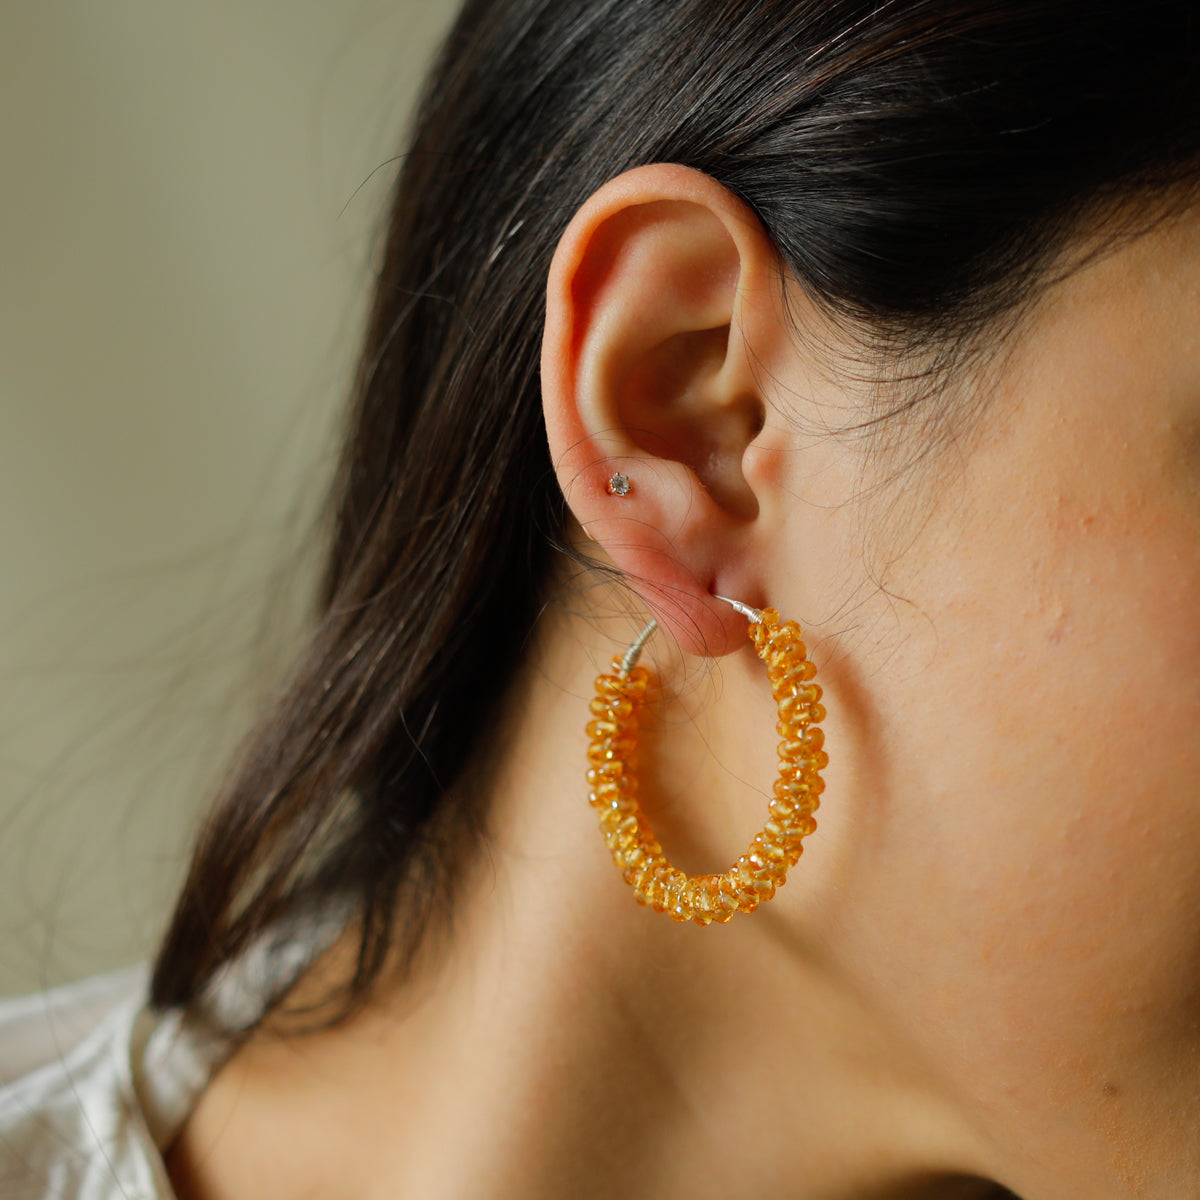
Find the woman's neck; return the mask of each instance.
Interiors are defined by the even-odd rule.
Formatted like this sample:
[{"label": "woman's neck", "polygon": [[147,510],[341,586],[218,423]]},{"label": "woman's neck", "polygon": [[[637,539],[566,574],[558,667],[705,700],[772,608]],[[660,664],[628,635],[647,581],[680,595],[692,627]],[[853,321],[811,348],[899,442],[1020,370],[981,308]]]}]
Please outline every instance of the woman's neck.
[{"label": "woman's neck", "polygon": [[[988,1155],[930,1069],[837,967],[829,949],[837,933],[816,919],[823,873],[815,854],[809,885],[786,888],[772,905],[723,927],[680,926],[637,907],[613,867],[585,801],[582,768],[590,680],[615,648],[584,622],[563,617],[548,631],[517,696],[493,770],[486,842],[471,865],[438,952],[430,945],[403,986],[385,989],[356,1019],[322,1033],[284,1039],[265,1032],[240,1049],[204,1096],[169,1158],[183,1200],[290,1200],[304,1193],[351,1200],[421,1193],[441,1198],[710,1197],[774,1195],[816,1200],[989,1195],[974,1174],[983,1173]],[[647,803],[662,837],[701,860],[731,831],[762,820],[749,806],[762,793],[737,783],[742,753],[752,756],[755,741],[735,716],[758,711],[751,675],[731,665],[723,673],[720,721],[706,726],[667,715],[655,744],[660,771]],[[706,747],[731,773],[699,764]]]}]

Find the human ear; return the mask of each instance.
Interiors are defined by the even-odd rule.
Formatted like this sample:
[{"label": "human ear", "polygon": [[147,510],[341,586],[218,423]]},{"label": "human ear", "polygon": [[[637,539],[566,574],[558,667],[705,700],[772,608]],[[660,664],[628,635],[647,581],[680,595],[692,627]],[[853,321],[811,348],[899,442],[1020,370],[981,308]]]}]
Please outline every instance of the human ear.
[{"label": "human ear", "polygon": [[[758,605],[761,596],[761,480],[745,469],[747,451],[762,432],[767,412],[760,381],[761,363],[784,329],[778,255],[754,213],[722,185],[700,172],[674,164],[654,164],[633,169],[603,185],[577,212],[560,240],[550,269],[542,360],[542,385],[550,452],[566,501],[582,527],[602,548],[666,630],[688,653],[717,654],[745,643],[745,620],[715,598],[718,593]],[[618,472],[630,481],[627,496],[610,494],[608,481]]]}]

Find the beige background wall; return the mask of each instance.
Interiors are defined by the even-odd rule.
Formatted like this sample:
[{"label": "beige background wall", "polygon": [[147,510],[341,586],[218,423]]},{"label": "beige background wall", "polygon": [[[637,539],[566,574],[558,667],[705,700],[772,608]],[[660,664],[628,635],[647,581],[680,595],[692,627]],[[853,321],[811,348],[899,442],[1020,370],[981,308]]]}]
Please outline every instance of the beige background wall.
[{"label": "beige background wall", "polygon": [[[202,5],[133,0],[8,0],[0,17],[0,767],[0,993],[23,991],[147,955],[179,879],[187,835],[231,745],[289,640],[288,602],[304,599],[311,561],[277,574],[298,549],[329,468],[335,410],[342,399],[370,277],[370,235],[394,174],[391,164],[420,68],[455,6],[446,0],[206,0]],[[281,603],[268,638],[258,624],[274,576]]]}]

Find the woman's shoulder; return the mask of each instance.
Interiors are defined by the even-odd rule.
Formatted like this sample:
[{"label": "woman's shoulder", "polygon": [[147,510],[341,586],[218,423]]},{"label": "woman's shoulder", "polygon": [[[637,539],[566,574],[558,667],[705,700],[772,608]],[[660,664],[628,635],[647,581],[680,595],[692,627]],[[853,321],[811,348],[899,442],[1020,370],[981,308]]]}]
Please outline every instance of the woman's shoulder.
[{"label": "woman's shoulder", "polygon": [[49,991],[0,1002],[0,1190],[10,1200],[110,1200],[167,1200],[173,1195],[160,1152],[207,1077],[202,1057],[181,1038],[177,1015],[154,1013],[146,1003],[147,971],[131,967]]}]

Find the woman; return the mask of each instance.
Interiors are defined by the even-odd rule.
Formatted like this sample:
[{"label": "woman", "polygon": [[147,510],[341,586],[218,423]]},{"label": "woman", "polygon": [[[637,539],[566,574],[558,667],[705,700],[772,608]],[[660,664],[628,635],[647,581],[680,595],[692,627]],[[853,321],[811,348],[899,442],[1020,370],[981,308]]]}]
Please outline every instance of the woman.
[{"label": "woman", "polygon": [[[337,489],[321,610],[287,687],[253,734],[205,832],[154,970],[149,1007],[132,1000],[4,1110],[32,1195],[238,1197],[867,1197],[1180,1198],[1200,1195],[1200,640],[1195,597],[1200,591],[1200,23],[1192,0],[1128,3],[929,0],[470,0],[433,70],[399,181]],[[635,712],[637,670],[612,669],[650,617],[659,625],[640,653],[654,683]],[[788,618],[801,622],[823,698],[813,683]]]}]

